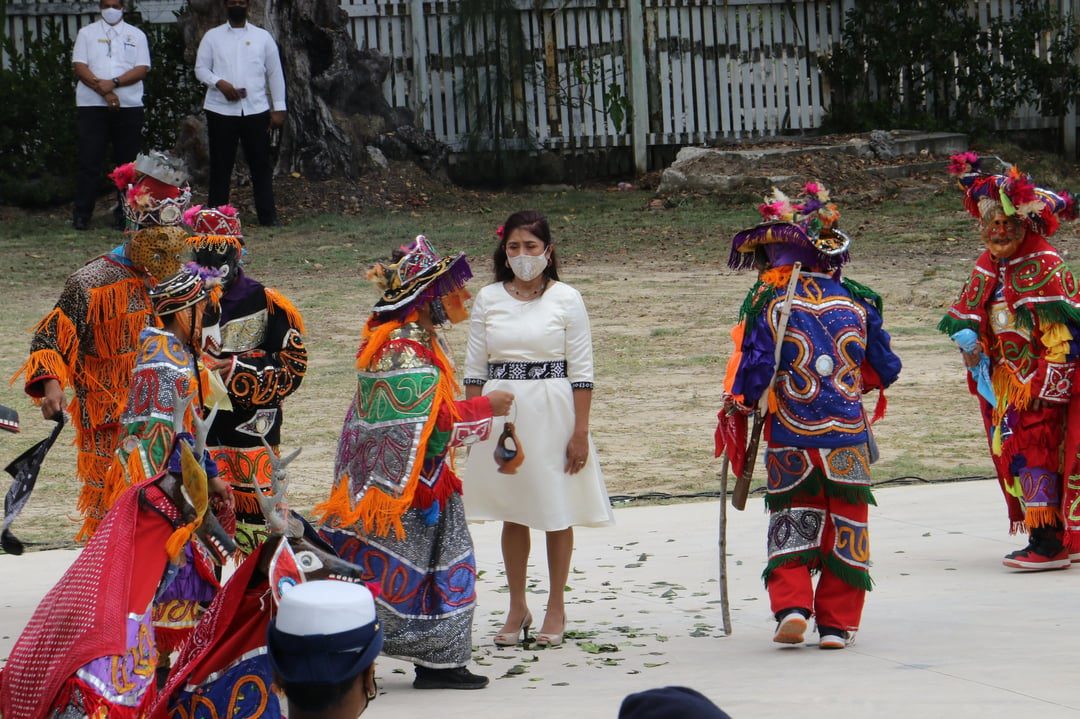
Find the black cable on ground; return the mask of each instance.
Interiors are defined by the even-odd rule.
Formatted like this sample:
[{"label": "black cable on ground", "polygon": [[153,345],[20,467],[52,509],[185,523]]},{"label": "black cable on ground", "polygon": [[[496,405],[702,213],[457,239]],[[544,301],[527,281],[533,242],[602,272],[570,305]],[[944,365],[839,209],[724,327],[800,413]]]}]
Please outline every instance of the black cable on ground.
[{"label": "black cable on ground", "polygon": [[[662,501],[680,499],[720,498],[721,494],[718,490],[684,494],[676,494],[661,492],[648,492],[636,495],[610,495],[609,499],[612,505],[626,504],[636,501]],[[904,485],[950,483],[987,480],[996,478],[989,475],[977,475],[953,477],[934,479],[928,479],[913,475],[906,475],[871,483],[873,488],[889,485]],[[765,486],[760,486],[752,491],[751,494],[760,494],[765,492]]]}]

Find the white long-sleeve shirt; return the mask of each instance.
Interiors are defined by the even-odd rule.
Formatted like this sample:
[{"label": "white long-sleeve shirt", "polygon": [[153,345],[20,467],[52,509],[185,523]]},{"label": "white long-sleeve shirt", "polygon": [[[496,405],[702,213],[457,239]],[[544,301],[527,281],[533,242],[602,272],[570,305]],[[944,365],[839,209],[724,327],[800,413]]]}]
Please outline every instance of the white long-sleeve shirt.
[{"label": "white long-sleeve shirt", "polygon": [[[208,86],[203,109],[219,114],[234,116],[258,114],[269,110],[286,111],[284,76],[277,46],[271,34],[247,21],[242,28],[235,28],[227,23],[213,28],[206,32],[198,48],[195,69],[197,79]],[[222,78],[239,90],[246,90],[246,96],[236,101],[229,101],[215,85]]]},{"label": "white long-sleeve shirt", "polygon": [[[96,78],[103,79],[117,78],[135,67],[142,66],[150,67],[150,57],[147,39],[142,31],[122,21],[110,27],[103,19],[79,29],[72,54],[72,63],[85,63]],[[143,83],[141,81],[114,89],[122,108],[142,107]],[[93,89],[80,81],[76,88],[76,106],[81,107],[107,107],[107,101]]]}]

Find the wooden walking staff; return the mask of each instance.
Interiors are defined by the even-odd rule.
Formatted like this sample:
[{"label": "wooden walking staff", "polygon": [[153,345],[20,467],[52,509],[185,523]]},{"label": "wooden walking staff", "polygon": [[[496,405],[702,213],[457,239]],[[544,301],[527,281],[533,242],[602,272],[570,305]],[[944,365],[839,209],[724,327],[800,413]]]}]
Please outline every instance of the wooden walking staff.
[{"label": "wooden walking staff", "polygon": [[726,543],[726,534],[727,512],[726,499],[729,468],[729,459],[725,450],[723,457],[720,475],[721,485],[721,497],[719,517],[719,581],[723,628],[725,636],[730,636],[732,632],[727,576]]},{"label": "wooden walking staff", "polygon": [[774,357],[774,369],[767,387],[755,404],[754,421],[746,452],[746,458],[742,473],[737,479],[732,495],[732,506],[740,511],[745,508],[754,468],[756,463],[760,438],[768,413],[769,399],[778,374],[783,343],[791,311],[796,285],[801,269],[801,262],[795,262],[788,284],[777,327]]}]

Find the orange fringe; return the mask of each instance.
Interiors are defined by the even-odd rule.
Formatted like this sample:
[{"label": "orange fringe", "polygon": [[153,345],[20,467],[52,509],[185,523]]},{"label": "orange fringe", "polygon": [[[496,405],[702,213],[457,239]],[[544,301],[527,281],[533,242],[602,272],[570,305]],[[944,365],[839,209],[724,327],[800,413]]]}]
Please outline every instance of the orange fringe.
[{"label": "orange fringe", "polygon": [[793,270],[793,266],[781,266],[783,267],[770,269],[761,273],[759,280],[765,284],[777,286],[786,286],[790,280],[791,275]]},{"label": "orange fringe", "polygon": [[262,515],[262,509],[258,497],[255,493],[259,491],[257,488],[253,490],[245,486],[245,491],[239,491],[234,487],[232,494],[234,502],[234,509],[237,514],[258,515]]},{"label": "orange fringe", "polygon": [[[75,326],[59,308],[55,308],[31,330],[35,333],[43,332],[54,337],[58,350],[45,349],[34,351],[26,362],[10,380],[8,384],[14,384],[20,375],[24,375],[27,384],[41,376],[55,376],[60,382],[63,389],[71,386],[71,377],[68,369],[74,364],[74,355],[78,342]],[[49,330],[51,324],[53,329]]]},{"label": "orange fringe", "polygon": [[271,288],[265,288],[265,293],[267,301],[268,309],[271,314],[277,309],[284,311],[290,325],[296,329],[302,334],[306,334],[306,331],[301,314],[298,310],[289,300],[276,290]]},{"label": "orange fringe", "polygon": [[1050,527],[1061,526],[1062,522],[1061,514],[1058,508],[1052,507],[1028,507],[1025,513],[1025,524],[1027,528]]}]

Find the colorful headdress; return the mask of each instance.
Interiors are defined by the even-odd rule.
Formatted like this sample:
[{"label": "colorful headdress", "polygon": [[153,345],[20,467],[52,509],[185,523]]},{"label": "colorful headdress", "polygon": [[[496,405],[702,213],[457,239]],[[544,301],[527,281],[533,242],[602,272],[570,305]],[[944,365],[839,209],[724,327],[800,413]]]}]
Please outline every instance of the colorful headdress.
[{"label": "colorful headdress", "polygon": [[816,253],[824,265],[837,269],[848,261],[850,238],[836,227],[840,214],[835,205],[829,202],[829,192],[818,183],[810,182],[803,187],[803,195],[793,200],[774,187],[772,193],[758,209],[765,222],[735,234],[728,264],[732,269],[748,269],[754,266],[754,250],[760,246],[776,243],[790,244]]},{"label": "colorful headdress", "polygon": [[187,174],[181,161],[161,152],[153,151],[147,154],[139,154],[134,162],[119,166],[109,175],[122,194],[124,212],[128,222],[137,227],[178,225],[182,222],[184,213],[191,201],[191,191],[187,184]]},{"label": "colorful headdress", "polygon": [[393,264],[378,263],[368,272],[368,276],[384,293],[373,308],[373,315],[384,318],[406,315],[413,309],[433,300],[444,296],[463,286],[473,275],[463,252],[454,256],[440,257],[424,235],[418,235],[410,246],[401,248],[403,255]]},{"label": "colorful headdress", "polygon": [[987,212],[999,209],[1007,216],[1017,216],[1027,229],[1044,237],[1050,237],[1058,229],[1061,219],[1072,220],[1077,218],[1074,196],[1067,192],[1059,192],[1037,187],[1030,176],[1022,173],[1015,166],[1011,166],[1006,174],[985,174],[980,170],[981,159],[976,153],[968,152],[952,156],[948,170],[950,174],[957,176],[959,185],[964,194],[964,208],[974,217],[981,219]]},{"label": "colorful headdress", "polygon": [[149,297],[154,313],[160,317],[170,315],[192,306],[205,299],[208,295],[207,283],[197,265],[190,263],[182,267],[178,272],[161,282],[149,291]]}]

